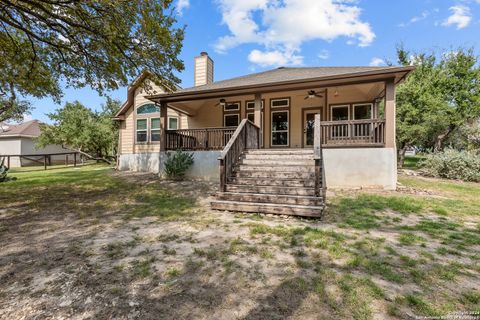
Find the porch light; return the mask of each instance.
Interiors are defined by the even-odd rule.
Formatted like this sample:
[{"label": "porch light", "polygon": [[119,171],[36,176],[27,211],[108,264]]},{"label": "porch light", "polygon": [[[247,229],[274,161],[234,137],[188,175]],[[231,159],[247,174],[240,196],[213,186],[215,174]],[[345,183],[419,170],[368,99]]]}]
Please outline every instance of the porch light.
[{"label": "porch light", "polygon": [[222,100],[221,98],[218,105],[222,107],[223,109],[226,105],[226,100],[222,98]]},{"label": "porch light", "polygon": [[338,88],[336,88],[334,93],[334,97],[338,97],[339,95]]}]

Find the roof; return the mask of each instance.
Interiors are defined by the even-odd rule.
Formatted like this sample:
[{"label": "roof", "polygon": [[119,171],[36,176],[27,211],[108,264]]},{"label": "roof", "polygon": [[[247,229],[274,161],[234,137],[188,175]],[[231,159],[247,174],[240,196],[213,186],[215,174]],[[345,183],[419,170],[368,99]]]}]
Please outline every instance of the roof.
[{"label": "roof", "polygon": [[264,72],[256,73],[229,79],[215,82],[209,84],[177,90],[176,93],[197,91],[202,91],[216,89],[225,89],[233,87],[247,86],[263,84],[273,84],[279,82],[320,78],[331,76],[335,76],[370,71],[389,70],[397,67],[362,67],[315,67],[293,68],[282,67]]},{"label": "roof", "polygon": [[347,67],[341,66],[339,67],[308,67],[296,68],[282,67],[264,72],[256,73],[225,80],[219,81],[204,85],[177,90],[172,93],[159,94],[150,96],[148,98],[156,101],[163,100],[172,101],[178,97],[197,95],[199,97],[204,94],[232,90],[251,89],[261,91],[260,88],[270,86],[279,86],[289,84],[298,84],[316,81],[330,80],[350,78],[365,76],[374,76],[379,75],[393,77],[399,73],[408,73],[414,69],[414,67],[390,66],[379,67],[369,66],[359,66]]},{"label": "roof", "polygon": [[38,120],[33,120],[18,124],[14,124],[0,123],[0,138],[5,137],[37,137],[41,134],[40,123]]},{"label": "roof", "polygon": [[[142,71],[141,74],[134,79],[128,88],[127,95],[127,99],[122,105],[115,115],[113,120],[118,120],[120,115],[122,115],[133,105],[134,99],[135,90],[147,79],[152,75],[149,71]],[[176,86],[175,90],[176,90],[180,89],[180,87]]]}]

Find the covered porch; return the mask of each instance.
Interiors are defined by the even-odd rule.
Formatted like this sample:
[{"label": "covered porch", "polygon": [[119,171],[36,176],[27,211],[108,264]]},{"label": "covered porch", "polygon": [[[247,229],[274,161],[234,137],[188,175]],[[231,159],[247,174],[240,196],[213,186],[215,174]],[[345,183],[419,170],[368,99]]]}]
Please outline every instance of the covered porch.
[{"label": "covered porch", "polygon": [[[279,148],[313,148],[314,140],[315,115],[320,115],[320,142],[322,148],[391,148],[395,146],[395,78],[376,80],[366,80],[328,85],[317,83],[303,83],[299,89],[267,87],[260,92],[245,94],[230,92],[226,90],[210,95],[200,94],[188,96],[169,97],[165,99],[154,97],[148,97],[166,108],[161,108],[162,135],[161,142],[161,150],[223,150],[231,138],[242,119],[247,119],[260,128],[260,148],[268,149]],[[170,120],[167,116],[167,107],[183,114],[175,127],[169,125]]]}]

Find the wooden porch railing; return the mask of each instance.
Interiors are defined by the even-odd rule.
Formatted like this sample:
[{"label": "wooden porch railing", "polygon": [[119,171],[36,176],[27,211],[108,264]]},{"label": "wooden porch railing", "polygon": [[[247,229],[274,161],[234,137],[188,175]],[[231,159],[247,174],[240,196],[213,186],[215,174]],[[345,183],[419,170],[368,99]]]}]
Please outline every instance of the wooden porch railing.
[{"label": "wooden porch railing", "polygon": [[231,175],[232,171],[242,152],[246,149],[260,148],[260,128],[258,127],[252,122],[244,118],[233,134],[218,159],[220,162],[220,191],[225,192],[227,177]]},{"label": "wooden porch railing", "polygon": [[231,138],[236,128],[228,127],[224,127],[222,128],[187,129],[171,130],[165,130],[166,138],[166,150],[175,150],[179,149],[186,150],[222,150]]},{"label": "wooden porch railing", "polygon": [[385,121],[380,119],[370,119],[366,120],[329,121],[321,121],[321,144],[323,147],[366,146],[384,146],[385,142]]}]

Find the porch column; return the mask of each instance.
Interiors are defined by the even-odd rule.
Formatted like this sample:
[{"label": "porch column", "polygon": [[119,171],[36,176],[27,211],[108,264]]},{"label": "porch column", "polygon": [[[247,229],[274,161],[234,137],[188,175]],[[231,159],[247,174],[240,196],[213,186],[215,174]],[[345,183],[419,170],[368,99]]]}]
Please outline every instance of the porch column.
[{"label": "porch column", "polygon": [[395,86],[394,79],[390,79],[385,82],[385,147],[392,148],[396,149],[396,139],[395,135],[396,131],[396,115],[395,92]]},{"label": "porch column", "polygon": [[167,104],[165,103],[161,103],[160,106],[160,129],[161,133],[160,140],[160,151],[165,151],[166,149],[166,129],[168,128],[167,123]]},{"label": "porch column", "polygon": [[254,124],[260,128],[262,127],[261,124],[261,112],[262,108],[261,103],[262,105],[262,99],[261,94],[257,93],[255,94],[254,107]]}]

